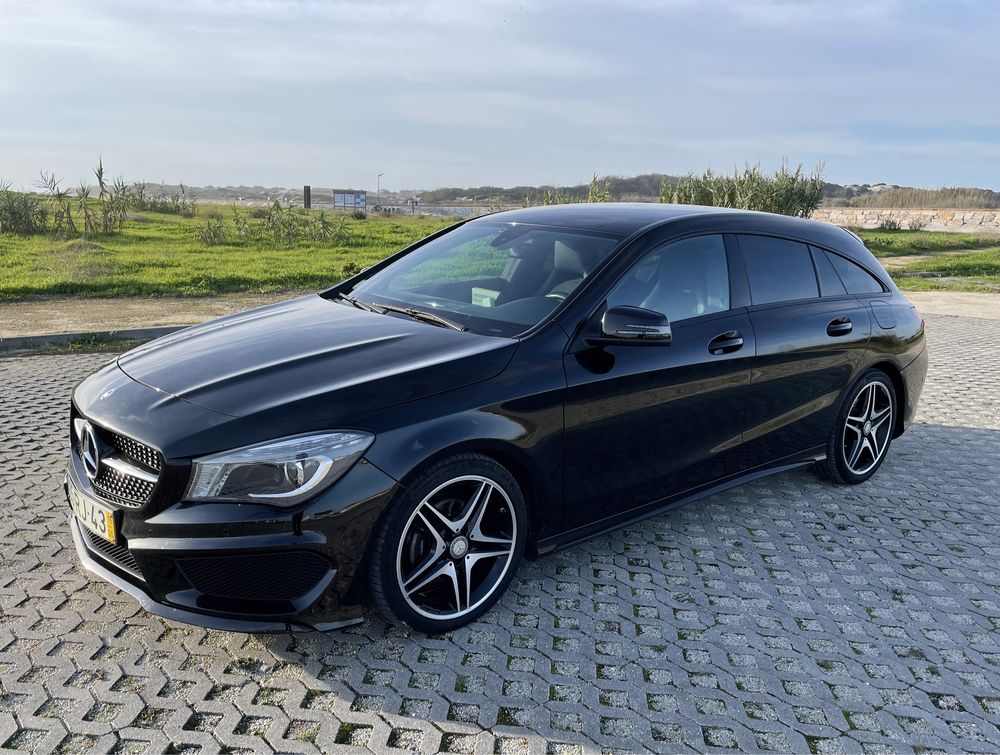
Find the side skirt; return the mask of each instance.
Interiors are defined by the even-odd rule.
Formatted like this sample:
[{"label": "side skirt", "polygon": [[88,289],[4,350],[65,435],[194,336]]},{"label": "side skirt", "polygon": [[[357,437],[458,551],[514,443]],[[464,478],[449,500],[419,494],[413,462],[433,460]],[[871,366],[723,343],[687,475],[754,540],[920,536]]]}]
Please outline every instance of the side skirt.
[{"label": "side skirt", "polygon": [[761,478],[811,465],[826,458],[825,448],[817,447],[806,452],[787,457],[779,462],[759,467],[675,496],[664,498],[611,517],[539,540],[536,552],[540,556],[568,547],[593,537],[649,518],[686,504]]}]

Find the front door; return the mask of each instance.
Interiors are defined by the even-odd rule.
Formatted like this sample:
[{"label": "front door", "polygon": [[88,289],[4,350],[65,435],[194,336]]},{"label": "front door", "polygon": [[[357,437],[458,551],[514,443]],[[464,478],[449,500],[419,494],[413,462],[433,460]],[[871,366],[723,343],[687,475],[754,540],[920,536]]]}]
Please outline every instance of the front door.
[{"label": "front door", "polygon": [[[746,308],[731,309],[728,263],[723,236],[714,234],[689,238],[659,247],[642,258],[607,297],[607,307],[631,305],[666,314],[672,322],[673,336],[671,345],[616,345],[599,348],[574,347],[564,358],[567,380],[565,411],[565,463],[566,521],[570,529],[601,520],[685,491],[737,471],[745,398],[756,345]],[[599,314],[588,327],[599,327]]]}]

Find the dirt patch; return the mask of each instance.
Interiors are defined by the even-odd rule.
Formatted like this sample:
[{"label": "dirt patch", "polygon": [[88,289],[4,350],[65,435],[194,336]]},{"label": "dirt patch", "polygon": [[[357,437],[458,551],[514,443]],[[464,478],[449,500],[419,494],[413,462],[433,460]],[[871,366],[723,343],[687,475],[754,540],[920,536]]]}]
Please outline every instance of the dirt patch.
[{"label": "dirt patch", "polygon": [[969,254],[977,250],[953,250],[949,251],[939,251],[931,253],[895,256],[883,257],[879,258],[879,262],[885,267],[906,267],[911,264],[929,257],[952,256]]},{"label": "dirt patch", "polygon": [[1000,320],[1000,293],[982,293],[947,291],[903,291],[904,296],[915,305],[924,314],[948,315]]},{"label": "dirt patch", "polygon": [[[99,332],[176,325],[188,325],[312,292],[298,290],[268,294],[237,294],[191,298],[130,298],[108,299],[55,298],[42,300],[0,303],[0,338],[6,338],[84,332]],[[925,314],[959,315],[1000,320],[1000,294],[939,291],[907,291],[903,294]]]},{"label": "dirt patch", "polygon": [[0,303],[0,338],[7,338],[65,333],[112,331],[174,325],[189,325],[311,292],[307,290],[267,294],[234,294],[209,297],[173,298],[129,298],[107,299],[54,298],[41,300]]}]

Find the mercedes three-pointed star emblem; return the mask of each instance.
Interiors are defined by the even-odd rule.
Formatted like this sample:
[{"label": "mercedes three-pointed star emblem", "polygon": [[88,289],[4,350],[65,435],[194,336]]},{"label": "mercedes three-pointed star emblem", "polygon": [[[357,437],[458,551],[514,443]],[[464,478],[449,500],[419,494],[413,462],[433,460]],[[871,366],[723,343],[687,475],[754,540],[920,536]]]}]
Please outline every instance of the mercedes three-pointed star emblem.
[{"label": "mercedes three-pointed star emblem", "polygon": [[82,422],[79,427],[79,449],[81,457],[86,475],[92,480],[96,478],[98,474],[101,460],[100,449],[96,436],[92,426],[89,422]]}]

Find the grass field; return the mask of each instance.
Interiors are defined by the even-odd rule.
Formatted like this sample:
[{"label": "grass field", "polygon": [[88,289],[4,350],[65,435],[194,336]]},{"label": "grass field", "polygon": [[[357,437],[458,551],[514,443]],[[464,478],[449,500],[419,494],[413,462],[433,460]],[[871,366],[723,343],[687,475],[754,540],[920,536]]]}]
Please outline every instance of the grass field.
[{"label": "grass field", "polygon": [[[201,237],[204,226],[213,217],[230,224],[232,211],[225,207],[202,205],[194,218],[158,213],[132,213],[121,234],[67,240],[52,236],[18,236],[0,233],[0,301],[44,296],[103,297],[130,296],[199,296],[235,292],[270,292],[327,287],[352,273],[453,222],[445,218],[372,215],[362,221],[347,217],[337,243],[300,240],[286,245],[243,239],[227,232],[227,242],[207,247]],[[858,232],[875,254],[881,258],[902,288],[1000,291],[1000,237],[950,233],[870,230]]]},{"label": "grass field", "polygon": [[199,238],[208,213],[217,212],[227,221],[229,208],[199,208],[201,217],[187,218],[172,214],[136,213],[127,222],[123,233],[68,240],[47,236],[18,236],[0,233],[0,299],[15,299],[49,295],[104,297],[165,295],[178,296],[200,296],[231,292],[268,292],[299,288],[321,289],[342,280],[351,271],[371,264],[454,221],[441,218],[370,216],[364,220],[346,219],[342,237],[337,244],[302,240],[285,246],[250,240],[233,241],[208,247]]},{"label": "grass field", "polygon": [[941,232],[911,231],[862,230],[856,231],[872,251],[882,262],[899,287],[905,290],[951,290],[1000,292],[1000,236]]}]

